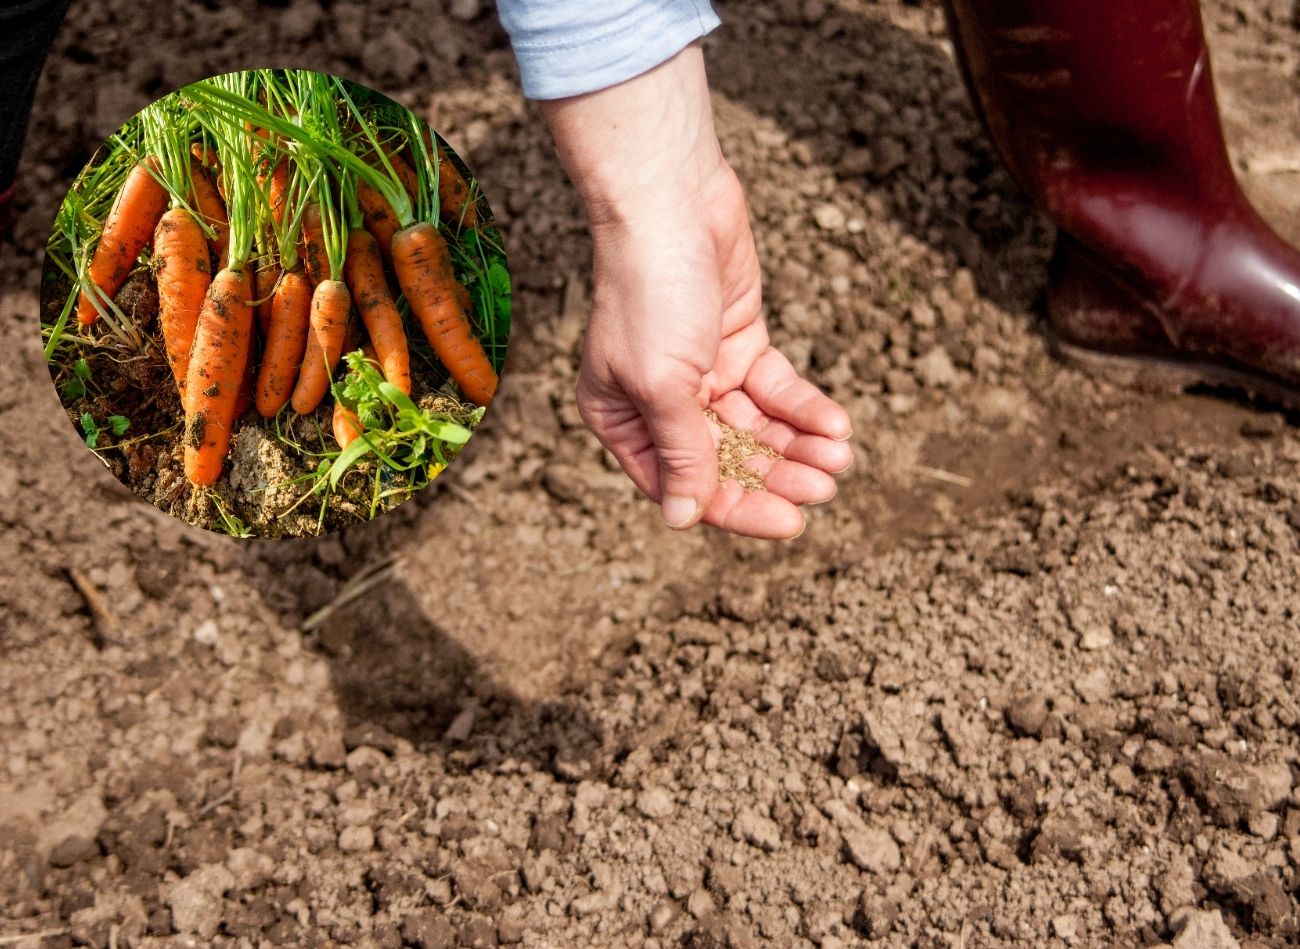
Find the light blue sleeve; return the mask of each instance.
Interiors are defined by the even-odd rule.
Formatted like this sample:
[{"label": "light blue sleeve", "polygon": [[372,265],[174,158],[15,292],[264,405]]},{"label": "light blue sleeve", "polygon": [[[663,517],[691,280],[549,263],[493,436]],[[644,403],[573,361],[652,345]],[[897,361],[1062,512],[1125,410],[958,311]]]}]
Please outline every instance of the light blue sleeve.
[{"label": "light blue sleeve", "polygon": [[535,99],[554,99],[596,91],[634,77],[662,63],[716,27],[720,22],[709,0],[507,0],[497,0],[501,22],[509,34],[520,69],[525,96]]}]

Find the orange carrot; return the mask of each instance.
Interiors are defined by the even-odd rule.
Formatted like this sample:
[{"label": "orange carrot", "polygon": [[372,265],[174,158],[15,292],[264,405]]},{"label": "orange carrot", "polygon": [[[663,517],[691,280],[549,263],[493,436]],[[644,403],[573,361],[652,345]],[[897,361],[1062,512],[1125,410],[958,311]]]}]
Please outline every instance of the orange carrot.
[{"label": "orange carrot", "polygon": [[283,223],[284,213],[290,174],[289,167],[286,159],[282,159],[270,173],[267,194],[273,219],[277,227]]},{"label": "orange carrot", "polygon": [[342,402],[335,401],[332,419],[332,428],[334,436],[341,450],[345,450],[362,432],[362,427],[359,419],[355,412],[345,406]]},{"label": "orange carrot", "polygon": [[251,340],[249,354],[245,364],[245,370],[241,380],[235,402],[234,417],[236,421],[243,417],[255,400],[255,390],[258,372],[258,358],[256,340]]},{"label": "orange carrot", "polygon": [[453,290],[456,296],[457,301],[467,316],[472,315],[474,310],[474,305],[469,289],[457,280]]},{"label": "orange carrot", "polygon": [[263,338],[267,337],[271,323],[274,292],[282,272],[279,264],[272,256],[268,255],[259,259],[254,270],[254,294],[257,301],[256,312],[259,329]]},{"label": "orange carrot", "polygon": [[[414,200],[419,190],[419,179],[413,167],[395,150],[384,147],[384,153],[407,194]],[[368,163],[386,173],[382,162],[377,157],[372,155]]]},{"label": "orange carrot", "polygon": [[256,403],[259,414],[267,418],[275,416],[288,401],[293,390],[308,342],[312,293],[311,281],[298,269],[284,272],[272,297],[272,313],[256,388]]},{"label": "orange carrot", "polygon": [[301,227],[301,248],[300,255],[304,262],[308,276],[314,285],[320,284],[327,276],[328,264],[324,246],[324,234],[319,206],[313,201],[304,209]]},{"label": "orange carrot", "polygon": [[388,381],[409,395],[411,388],[408,345],[401,316],[389,290],[377,243],[370,233],[362,229],[355,229],[349,235],[344,273],[351,295],[378,355],[377,361]]},{"label": "orange carrot", "polygon": [[439,177],[438,184],[440,217],[444,222],[471,229],[478,225],[477,207],[469,185],[458,169],[449,158],[445,150],[439,147]]},{"label": "orange carrot", "polygon": [[219,476],[228,453],[240,390],[246,371],[252,335],[251,278],[247,269],[236,271],[223,269],[214,277],[198,319],[185,385],[186,428],[185,439],[185,474],[191,482],[200,486],[211,486]]},{"label": "orange carrot", "polygon": [[212,279],[208,244],[200,226],[186,209],[174,208],[163,214],[154,232],[155,271],[159,303],[159,320],[168,361],[183,398],[190,353],[197,321]]},{"label": "orange carrot", "polygon": [[400,225],[393,208],[380,192],[364,181],[358,180],[356,194],[365,229],[373,236],[385,261],[391,264],[391,248],[393,237]]},{"label": "orange carrot", "polygon": [[[439,143],[437,147],[439,178],[438,182],[440,217],[443,222],[473,229],[478,223],[477,209],[468,182],[449,158],[447,150]],[[430,130],[426,125],[423,130],[424,144],[432,156],[435,147]]]},{"label": "orange carrot", "polygon": [[[169,202],[168,192],[153,175],[159,168],[155,159],[148,158],[131,169],[105,220],[101,236],[90,262],[87,275],[90,282],[109,298],[113,298],[121,287],[139,255],[151,238]],[[83,290],[79,299],[77,314],[79,325],[86,326],[93,324],[99,315],[88,293]]]},{"label": "orange carrot", "polygon": [[437,355],[467,399],[479,405],[487,405],[495,393],[497,377],[458,300],[455,288],[458,284],[445,242],[434,226],[426,222],[418,222],[394,235],[392,251],[393,262],[400,287]]},{"label": "orange carrot", "polygon": [[347,286],[341,281],[323,280],[317,283],[312,295],[310,311],[310,331],[297,382],[291,397],[291,405],[296,413],[305,414],[312,412],[319,404],[329,389],[332,373],[342,354],[351,302]]},{"label": "orange carrot", "polygon": [[210,173],[214,180],[219,180],[221,175],[221,165],[217,151],[200,142],[196,142],[191,145],[191,156]]},{"label": "orange carrot", "polygon": [[195,208],[205,225],[213,229],[215,235],[207,241],[213,253],[217,256],[218,266],[224,266],[230,231],[225,205],[209,172],[198,160],[191,160],[191,176]]}]

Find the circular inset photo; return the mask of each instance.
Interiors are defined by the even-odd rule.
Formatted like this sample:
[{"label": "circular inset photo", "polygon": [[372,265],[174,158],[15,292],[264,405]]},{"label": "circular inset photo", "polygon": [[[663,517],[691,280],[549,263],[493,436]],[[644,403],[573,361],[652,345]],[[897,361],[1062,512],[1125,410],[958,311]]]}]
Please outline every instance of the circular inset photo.
[{"label": "circular inset photo", "polygon": [[151,104],[115,132],[80,173],[60,206],[47,247],[41,298],[44,355],[62,404],[88,449],[141,498],[195,526],[243,537],[305,537],[369,521],[407,500],[438,476],[470,440],[496,390],[511,325],[511,283],[501,237],[475,179],[448,144],[418,116],[377,92],[338,77],[304,70],[251,70],[198,81]]}]

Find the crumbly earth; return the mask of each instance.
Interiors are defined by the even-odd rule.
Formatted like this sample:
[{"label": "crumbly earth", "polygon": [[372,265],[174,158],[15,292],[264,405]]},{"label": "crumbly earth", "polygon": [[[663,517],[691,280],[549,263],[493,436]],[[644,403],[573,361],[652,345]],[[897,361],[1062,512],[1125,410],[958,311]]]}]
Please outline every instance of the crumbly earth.
[{"label": "crumbly earth", "polygon": [[[854,0],[722,4],[727,26],[708,43],[723,145],[749,188],[775,341],[853,412],[858,461],[797,542],[767,545],[704,531],[668,533],[582,426],[571,391],[589,290],[582,220],[486,4],[182,3],[76,3],[41,91],[14,236],[0,256],[0,328],[6,343],[0,477],[0,748],[0,939],[17,946],[1027,946],[1295,946],[1300,855],[1300,437],[1285,417],[1202,395],[1158,399],[1107,387],[1053,361],[1038,330],[1049,230],[1026,206],[992,157],[960,89],[936,5]],[[276,59],[330,69],[389,91],[433,117],[497,196],[519,289],[517,334],[498,404],[451,473],[377,524],[316,540],[243,543],[187,528],[135,499],[82,448],[46,378],[35,329],[40,244],[65,183],[101,136],[157,92],[201,75]],[[1294,167],[1300,38],[1290,0],[1211,0],[1206,9],[1236,161],[1261,208],[1292,238],[1300,237],[1300,177]]]}]

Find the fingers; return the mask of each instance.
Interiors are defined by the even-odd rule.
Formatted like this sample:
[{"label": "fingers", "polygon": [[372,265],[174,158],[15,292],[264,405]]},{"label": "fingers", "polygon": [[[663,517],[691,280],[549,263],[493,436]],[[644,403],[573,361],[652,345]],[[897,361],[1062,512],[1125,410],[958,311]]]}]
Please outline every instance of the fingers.
[{"label": "fingers", "polygon": [[804,528],[804,517],[799,508],[789,500],[775,493],[762,491],[747,492],[736,481],[729,481],[719,487],[705,513],[704,522],[732,533],[763,539],[791,539],[801,534]]},{"label": "fingers", "polygon": [[685,529],[700,521],[718,489],[716,444],[698,401],[698,383],[669,378],[649,390],[650,394],[636,401],[658,458],[658,497],[665,522],[673,529]]},{"label": "fingers", "polygon": [[773,348],[768,348],[755,362],[746,376],[743,388],[761,411],[806,432],[838,441],[848,440],[853,430],[847,412],[810,382],[801,378],[785,356]]},{"label": "fingers", "polygon": [[853,452],[849,441],[839,441],[802,431],[786,422],[768,417],[745,392],[731,391],[711,405],[721,421],[733,428],[751,431],[759,442],[770,447],[786,458],[834,474],[845,471],[852,464]]}]

